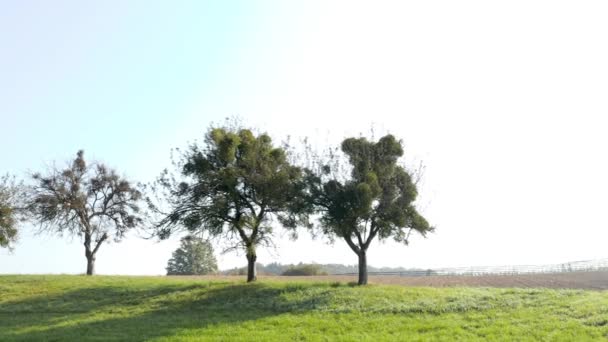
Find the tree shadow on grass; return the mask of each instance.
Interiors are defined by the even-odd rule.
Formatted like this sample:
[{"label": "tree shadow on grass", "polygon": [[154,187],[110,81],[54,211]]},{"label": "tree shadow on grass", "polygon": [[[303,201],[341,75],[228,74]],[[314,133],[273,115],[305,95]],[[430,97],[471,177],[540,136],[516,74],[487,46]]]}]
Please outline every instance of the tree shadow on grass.
[{"label": "tree shadow on grass", "polygon": [[204,329],[213,325],[230,325],[285,313],[301,313],[324,307],[328,304],[331,289],[329,285],[315,287],[314,293],[307,292],[310,287],[297,284],[277,285],[260,283],[252,284],[232,284],[209,283],[184,286],[162,285],[146,289],[125,289],[118,287],[87,288],[64,292],[55,296],[47,296],[0,303],[0,341],[64,341],[68,340],[89,341],[125,340],[132,341],[143,341],[155,338],[172,336],[181,331],[192,329]]},{"label": "tree shadow on grass", "polygon": [[39,329],[71,321],[75,321],[99,313],[111,313],[119,311],[126,311],[145,304],[152,299],[189,291],[200,287],[200,285],[185,285],[167,284],[168,285],[143,288],[136,288],[121,286],[104,286],[81,288],[48,295],[40,295],[19,299],[0,302],[0,341],[4,341],[10,336],[14,336],[15,332]]}]

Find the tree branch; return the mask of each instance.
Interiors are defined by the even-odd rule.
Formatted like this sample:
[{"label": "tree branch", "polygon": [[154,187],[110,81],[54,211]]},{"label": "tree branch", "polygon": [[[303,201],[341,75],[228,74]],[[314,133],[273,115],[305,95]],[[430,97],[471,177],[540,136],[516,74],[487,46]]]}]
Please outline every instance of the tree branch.
[{"label": "tree branch", "polygon": [[370,233],[365,242],[363,246],[366,251],[367,249],[378,232],[379,230],[372,220],[370,230]]},{"label": "tree branch", "polygon": [[345,235],[344,238],[347,243],[350,247],[355,253],[359,254],[361,250],[360,249],[359,247],[354,244],[350,236],[349,235]]},{"label": "tree branch", "polygon": [[95,255],[99,249],[102,243],[108,238],[108,234],[104,232],[104,233],[100,239],[96,241],[96,244],[94,249],[92,252],[93,255]]}]

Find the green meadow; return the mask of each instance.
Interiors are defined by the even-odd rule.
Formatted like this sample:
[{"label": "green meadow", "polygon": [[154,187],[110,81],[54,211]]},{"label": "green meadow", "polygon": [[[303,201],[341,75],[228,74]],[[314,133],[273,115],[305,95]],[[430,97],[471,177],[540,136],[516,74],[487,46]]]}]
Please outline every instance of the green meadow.
[{"label": "green meadow", "polygon": [[202,280],[193,278],[100,276],[0,276],[0,341],[203,341],[208,340],[239,341],[291,340],[308,341],[390,341],[399,340],[416,341],[489,340],[512,341],[587,341],[605,340],[608,335],[608,292],[584,290],[470,288],[420,288],[381,285],[355,286],[344,283],[299,283],[261,280],[256,283]]}]

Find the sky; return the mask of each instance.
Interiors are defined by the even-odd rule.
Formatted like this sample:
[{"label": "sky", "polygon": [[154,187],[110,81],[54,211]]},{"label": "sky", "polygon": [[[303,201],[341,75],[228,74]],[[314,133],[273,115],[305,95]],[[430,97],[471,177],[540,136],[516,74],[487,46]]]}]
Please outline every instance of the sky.
[{"label": "sky", "polygon": [[[276,139],[309,137],[319,144],[337,144],[345,137],[368,133],[371,127],[382,133],[392,133],[404,141],[406,163],[425,165],[417,206],[437,231],[426,238],[414,236],[407,247],[390,241],[372,243],[367,259],[370,266],[435,267],[537,264],[607,258],[608,222],[605,212],[608,176],[606,117],[608,113],[608,4],[603,1],[318,1],[25,1],[0,1],[0,173],[12,173],[22,178],[51,164],[67,162],[82,148],[87,158],[105,162],[133,181],[149,182],[170,165],[170,150],[201,138],[210,124],[236,115],[246,124],[268,133]],[[0,250],[0,273],[83,273],[87,265],[80,239],[34,234],[32,226],[24,226],[14,251]],[[164,274],[167,261],[179,243],[179,235],[166,241],[146,240],[134,233],[121,242],[101,246],[95,270],[101,274]],[[295,242],[279,231],[276,249],[259,251],[258,262],[307,262],[356,264],[356,256],[341,240],[330,246],[324,239],[313,240],[303,232]],[[221,269],[246,265],[244,254],[215,252]]]}]

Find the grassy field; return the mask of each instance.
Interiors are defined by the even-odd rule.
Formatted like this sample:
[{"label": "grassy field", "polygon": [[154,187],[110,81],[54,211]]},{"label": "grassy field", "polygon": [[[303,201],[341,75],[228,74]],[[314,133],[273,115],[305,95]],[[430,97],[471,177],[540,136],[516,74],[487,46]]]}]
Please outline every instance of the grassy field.
[{"label": "grassy field", "polygon": [[120,340],[128,341],[269,340],[409,340],[501,340],[510,341],[543,340],[585,341],[605,340],[608,335],[608,292],[584,290],[410,287],[383,285],[356,287],[343,283],[330,283],[263,281],[253,284],[183,278],[85,276],[0,276],[0,341],[97,341]]}]

